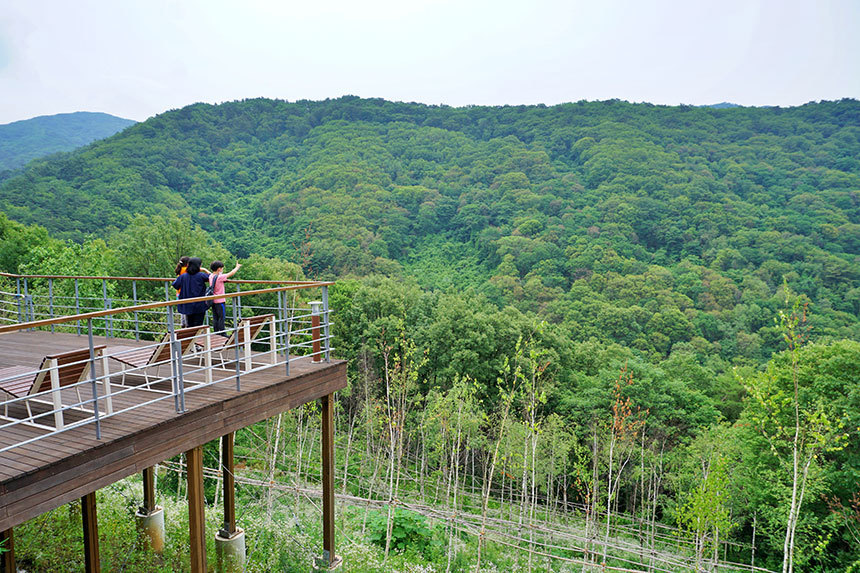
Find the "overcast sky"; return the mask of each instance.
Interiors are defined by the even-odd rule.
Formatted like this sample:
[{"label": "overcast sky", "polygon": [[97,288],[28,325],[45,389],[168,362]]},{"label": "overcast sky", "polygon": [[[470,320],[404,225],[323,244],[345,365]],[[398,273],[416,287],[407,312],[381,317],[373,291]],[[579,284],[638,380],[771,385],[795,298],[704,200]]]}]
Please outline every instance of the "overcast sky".
[{"label": "overcast sky", "polygon": [[553,0],[357,0],[272,1],[252,0],[1,0],[0,5],[0,123],[63,112],[100,111],[137,120],[199,101],[214,103],[259,96],[292,100],[334,98],[345,94],[446,105],[555,103],[617,98],[635,102],[708,104],[726,101],[746,105],[797,105],[820,99],[860,98],[860,0],[681,0],[675,1]]}]

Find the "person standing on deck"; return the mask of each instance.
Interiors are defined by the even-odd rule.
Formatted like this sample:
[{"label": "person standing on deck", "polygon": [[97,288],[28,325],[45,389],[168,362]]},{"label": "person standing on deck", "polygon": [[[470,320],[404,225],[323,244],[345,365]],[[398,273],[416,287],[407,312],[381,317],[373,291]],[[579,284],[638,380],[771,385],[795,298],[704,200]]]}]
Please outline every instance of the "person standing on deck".
[{"label": "person standing on deck", "polygon": [[[182,256],[179,260],[178,264],[175,268],[175,276],[179,276],[186,273],[188,264],[190,257],[186,256]],[[187,326],[186,321],[186,315],[181,314],[181,325],[183,328]],[[181,291],[177,290],[177,299],[180,292]]]},{"label": "person standing on deck", "polygon": [[[227,273],[223,273],[224,266],[222,262],[216,260],[211,263],[210,268],[210,283],[212,286],[213,295],[224,295],[225,291],[224,282],[235,274],[241,268],[241,264],[237,263],[233,270]],[[216,333],[222,333],[225,329],[226,298],[218,298],[213,301],[212,309],[213,321],[213,331]]]},{"label": "person standing on deck", "polygon": [[[188,262],[186,272],[178,276],[172,286],[179,291],[179,300],[205,296],[209,277],[206,271],[201,271],[202,260],[197,257],[191,257]],[[205,302],[186,303],[178,305],[178,310],[185,318],[186,327],[200,326],[204,324],[207,306]]]}]

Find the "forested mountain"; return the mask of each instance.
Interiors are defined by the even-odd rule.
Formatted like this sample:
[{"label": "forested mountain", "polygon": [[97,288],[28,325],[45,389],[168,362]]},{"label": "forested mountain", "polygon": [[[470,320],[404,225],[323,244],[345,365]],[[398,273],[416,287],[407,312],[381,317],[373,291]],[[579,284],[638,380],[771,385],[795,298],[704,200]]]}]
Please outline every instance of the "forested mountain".
[{"label": "forested mountain", "polygon": [[95,141],[112,135],[137,122],[103,113],[85,112],[75,112],[34,118],[0,125],[0,171],[17,169],[33,159],[59,152],[70,151]]},{"label": "forested mountain", "polygon": [[303,243],[309,273],[328,276],[377,272],[410,274],[426,287],[475,286],[497,305],[510,305],[568,325],[574,338],[612,340],[643,351],[666,355],[675,343],[693,343],[724,358],[766,359],[780,342],[772,327],[773,297],[783,283],[815,301],[820,334],[858,338],[860,303],[860,103],[854,100],[810,104],[792,109],[663,107],[614,101],[545,106],[451,108],[344,98],[323,102],[252,100],[215,106],[200,104],[165,113],[71,155],[38,162],[0,187],[0,206],[12,219],[46,226],[55,236],[82,240],[89,233],[125,228],[136,214],[176,213],[193,219],[238,257],[253,253],[290,259]]},{"label": "forested mountain", "polygon": [[[534,483],[551,499],[562,490],[586,504],[615,502],[615,508],[690,527],[696,510],[727,516],[716,529],[747,545],[758,534],[757,563],[775,568],[781,560],[791,479],[792,396],[804,421],[810,485],[798,526],[798,570],[841,570],[860,559],[855,540],[860,484],[860,346],[860,101],[818,102],[795,108],[669,107],[611,101],[539,106],[449,108],[347,97],[323,102],[251,100],[214,106],[199,104],[162,114],[71,154],[36,161],[0,186],[0,262],[6,271],[165,276],[179,252],[246,259],[242,278],[280,278],[285,272],[340,279],[332,291],[338,354],[352,360],[353,391],[345,394],[342,428],[360,428],[385,402],[383,379],[391,351],[415,376],[410,417],[404,421],[410,447],[424,448],[423,414],[467,389],[475,398],[472,470],[480,477],[491,460],[490,445],[505,435],[506,461],[519,471],[539,466],[548,474]],[[614,422],[625,403],[648,420],[636,443],[627,443],[628,462],[637,450],[641,465],[613,475]],[[556,465],[549,444],[567,442],[570,465]],[[511,397],[511,420],[496,419],[505,397]],[[523,461],[524,442],[537,451]],[[541,423],[565,434],[553,439]],[[712,496],[714,480],[729,484]],[[522,382],[516,393],[504,385]]]}]

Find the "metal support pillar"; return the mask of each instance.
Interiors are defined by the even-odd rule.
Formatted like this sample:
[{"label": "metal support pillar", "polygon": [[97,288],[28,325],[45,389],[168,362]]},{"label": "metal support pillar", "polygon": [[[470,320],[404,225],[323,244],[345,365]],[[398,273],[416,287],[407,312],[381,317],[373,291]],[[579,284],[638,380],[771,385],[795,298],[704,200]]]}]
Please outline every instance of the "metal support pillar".
[{"label": "metal support pillar", "polygon": [[83,524],[83,534],[85,561],[85,571],[88,573],[98,573],[100,569],[98,530],[96,504],[96,494],[93,492],[81,497]]},{"label": "metal support pillar", "polygon": [[4,551],[0,557],[0,573],[16,573],[17,569],[15,564],[13,531],[11,528],[4,531],[0,531],[0,546]]},{"label": "metal support pillar", "polygon": [[334,422],[333,418],[334,402],[333,393],[321,398],[322,414],[322,471],[323,525],[323,553],[322,560],[318,562],[318,568],[331,570],[338,567],[342,561],[335,553],[335,512],[334,481]]},{"label": "metal support pillar", "polygon": [[187,470],[187,482],[189,517],[190,564],[192,573],[207,573],[205,528],[203,469],[203,450],[201,445],[186,452]]}]

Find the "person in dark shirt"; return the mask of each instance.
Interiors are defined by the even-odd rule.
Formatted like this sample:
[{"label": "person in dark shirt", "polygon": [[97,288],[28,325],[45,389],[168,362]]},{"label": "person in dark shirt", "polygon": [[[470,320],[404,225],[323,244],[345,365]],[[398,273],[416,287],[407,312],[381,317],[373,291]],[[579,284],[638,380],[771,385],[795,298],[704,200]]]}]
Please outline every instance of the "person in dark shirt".
[{"label": "person in dark shirt", "polygon": [[[174,274],[178,277],[186,272],[190,256],[182,256],[176,266]],[[186,322],[187,316],[183,314],[181,316],[181,324],[183,328],[187,326]],[[177,289],[177,299],[180,292]]]},{"label": "person in dark shirt", "polygon": [[[186,272],[177,277],[173,284],[174,289],[179,290],[179,300],[205,296],[209,278],[208,274],[201,270],[202,260],[197,257],[190,257]],[[177,305],[179,313],[185,316],[187,327],[200,326],[204,323],[207,307],[205,302],[194,302]]]}]

